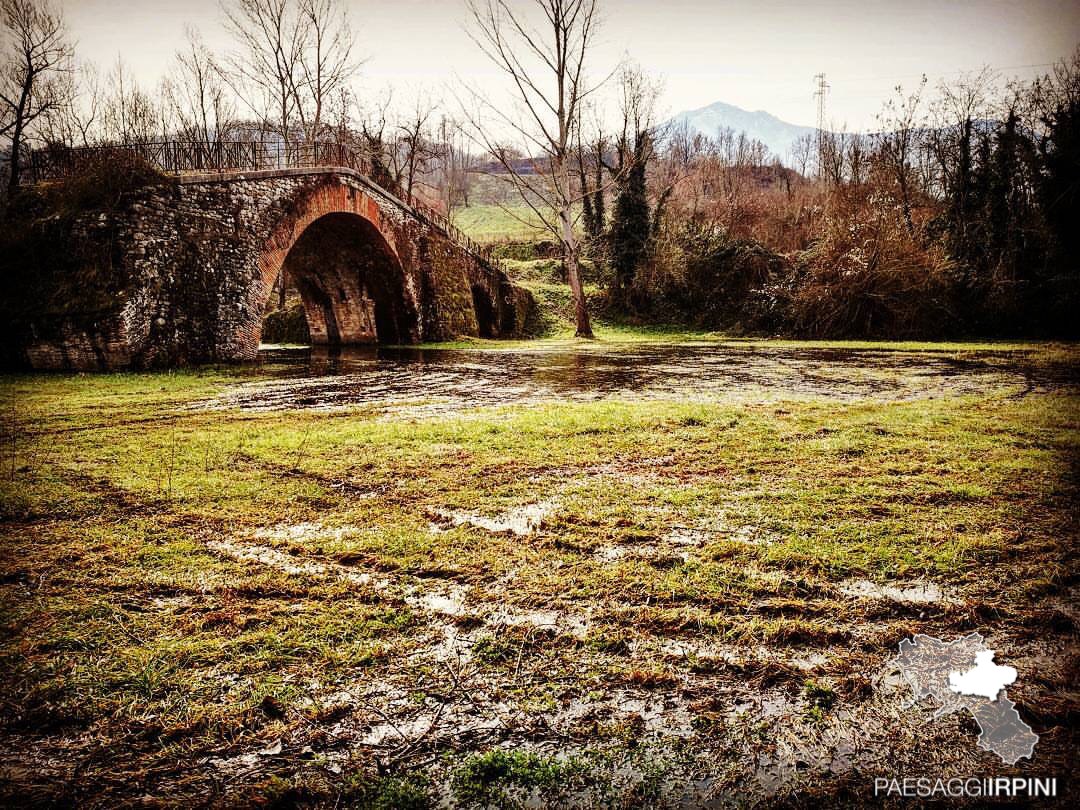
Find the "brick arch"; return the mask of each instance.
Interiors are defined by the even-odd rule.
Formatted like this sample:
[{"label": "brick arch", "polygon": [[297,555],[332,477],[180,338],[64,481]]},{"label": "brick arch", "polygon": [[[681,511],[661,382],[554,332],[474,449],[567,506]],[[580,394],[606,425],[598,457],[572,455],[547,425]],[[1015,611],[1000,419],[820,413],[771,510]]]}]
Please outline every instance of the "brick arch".
[{"label": "brick arch", "polygon": [[[415,342],[421,338],[419,315],[421,307],[416,298],[409,259],[398,251],[402,237],[400,223],[386,219],[377,201],[354,185],[331,179],[298,194],[292,208],[280,216],[258,257],[256,280],[260,301],[265,301],[280,273],[286,270],[300,292],[314,344],[350,344],[384,342]],[[255,346],[261,336],[261,322],[253,329]],[[405,254],[413,255],[407,243]]]},{"label": "brick arch", "polygon": [[299,201],[298,211],[285,216],[278,222],[260,254],[258,262],[260,279],[262,284],[262,301],[266,298],[273,286],[291,249],[301,235],[312,223],[326,215],[336,213],[351,213],[367,220],[384,240],[388,249],[399,262],[401,261],[394,232],[383,220],[379,206],[373,198],[353,186],[338,181],[321,184]]}]

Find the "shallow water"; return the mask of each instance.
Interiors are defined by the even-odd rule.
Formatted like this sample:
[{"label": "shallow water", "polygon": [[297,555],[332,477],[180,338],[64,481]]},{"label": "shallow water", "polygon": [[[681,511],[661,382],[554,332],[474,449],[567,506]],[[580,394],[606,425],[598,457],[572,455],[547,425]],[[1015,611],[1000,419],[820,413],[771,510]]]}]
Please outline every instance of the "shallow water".
[{"label": "shallow water", "polygon": [[671,344],[620,348],[472,350],[373,348],[263,350],[258,361],[270,378],[231,386],[221,396],[200,406],[257,410],[330,409],[368,404],[388,405],[420,412],[453,411],[476,406],[568,401],[675,399],[680,401],[731,402],[797,400],[849,401],[859,399],[904,400],[973,394],[1005,388],[1019,394],[1076,383],[1025,363],[1025,352],[968,351],[961,357],[947,352],[864,349],[808,349],[791,346]]}]

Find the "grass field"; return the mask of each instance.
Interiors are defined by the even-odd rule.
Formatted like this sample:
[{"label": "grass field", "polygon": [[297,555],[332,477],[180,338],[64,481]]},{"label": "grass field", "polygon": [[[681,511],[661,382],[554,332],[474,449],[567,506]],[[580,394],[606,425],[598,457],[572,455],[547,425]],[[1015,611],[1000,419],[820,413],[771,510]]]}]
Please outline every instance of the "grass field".
[{"label": "grass field", "polygon": [[[686,786],[753,801],[804,804],[865,796],[875,774],[935,772],[964,774],[1064,773],[1075,754],[1078,410],[1076,391],[1004,392],[912,402],[802,402],[739,405],[617,401],[477,409],[438,418],[394,417],[377,408],[262,413],[192,407],[262,372],[238,369],[174,373],[5,377],[0,486],[0,597],[2,601],[0,795],[13,804],[428,807],[444,796],[465,807],[587,802],[587,806],[660,806]],[[917,632],[948,637],[979,630],[1022,678],[1009,693],[1040,738],[1037,761],[1008,768],[977,746],[972,722],[898,710],[909,694],[887,665],[900,639]],[[1048,362],[1075,361],[1075,349],[1018,347]],[[938,352],[970,353],[971,347],[938,345]]]},{"label": "grass field", "polygon": [[502,205],[486,203],[473,205],[456,210],[454,216],[454,223],[474,240],[483,243],[506,241],[520,241],[543,238],[547,232],[546,228],[533,210],[522,204],[506,204]]}]

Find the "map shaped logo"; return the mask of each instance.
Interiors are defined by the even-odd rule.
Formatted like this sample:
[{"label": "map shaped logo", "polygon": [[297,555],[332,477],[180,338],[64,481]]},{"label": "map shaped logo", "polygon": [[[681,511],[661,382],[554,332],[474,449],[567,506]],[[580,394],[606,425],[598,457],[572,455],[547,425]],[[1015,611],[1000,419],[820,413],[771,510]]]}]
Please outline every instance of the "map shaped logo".
[{"label": "map shaped logo", "polygon": [[915,701],[931,696],[940,704],[933,716],[933,720],[965,708],[974,717],[980,729],[978,744],[981,748],[996,753],[1006,765],[1012,765],[1020,759],[1032,757],[1034,748],[1039,738],[1021,719],[1013,701],[1009,700],[1004,688],[1016,680],[1015,668],[993,664],[994,651],[986,649],[982,635],[972,633],[951,642],[944,642],[937,638],[922,634],[900,641],[898,656],[892,660],[912,688]]}]

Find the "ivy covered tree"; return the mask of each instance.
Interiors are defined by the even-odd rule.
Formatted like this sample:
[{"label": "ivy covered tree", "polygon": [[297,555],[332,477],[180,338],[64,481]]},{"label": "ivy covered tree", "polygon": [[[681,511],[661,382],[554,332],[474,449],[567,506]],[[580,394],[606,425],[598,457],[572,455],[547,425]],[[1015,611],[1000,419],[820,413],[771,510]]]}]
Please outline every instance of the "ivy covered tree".
[{"label": "ivy covered tree", "polygon": [[650,207],[647,194],[646,173],[647,158],[650,148],[650,135],[646,132],[639,132],[635,138],[633,158],[620,186],[616,199],[609,233],[611,262],[614,273],[614,304],[624,308],[631,305],[630,292],[637,272],[647,258],[649,247],[650,223]]}]

